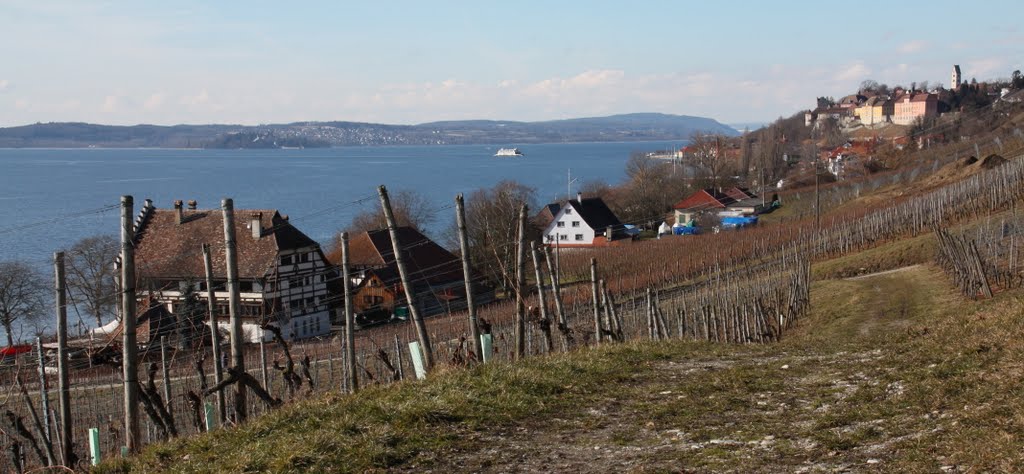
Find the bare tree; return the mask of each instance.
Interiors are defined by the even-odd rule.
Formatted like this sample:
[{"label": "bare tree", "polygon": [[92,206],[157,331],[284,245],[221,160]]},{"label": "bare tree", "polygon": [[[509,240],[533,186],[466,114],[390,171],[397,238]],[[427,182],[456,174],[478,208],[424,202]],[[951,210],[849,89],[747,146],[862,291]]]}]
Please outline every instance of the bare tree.
[{"label": "bare tree", "polygon": [[48,290],[44,277],[30,265],[21,261],[5,261],[0,263],[0,324],[5,329],[8,346],[12,346],[14,339],[13,332],[16,324],[34,323],[40,321],[45,311],[45,296]]},{"label": "bare tree", "polygon": [[84,305],[89,314],[95,318],[97,326],[102,326],[104,321],[116,315],[117,293],[116,277],[118,272],[113,265],[119,251],[119,240],[111,235],[98,235],[85,238],[74,244],[67,252],[67,285],[75,302]]},{"label": "bare tree", "polygon": [[[437,212],[435,207],[424,195],[412,190],[400,190],[390,194],[390,200],[395,219],[398,225],[411,227],[423,233],[425,229],[437,219]],[[356,215],[347,230],[351,233],[357,234],[363,232],[387,228],[387,223],[381,210],[378,205],[376,208],[366,210]]]},{"label": "bare tree", "polygon": [[[489,189],[479,189],[471,193],[466,200],[466,225],[472,260],[491,279],[508,289],[515,269],[518,214],[520,208],[524,203],[531,209],[536,209],[535,200],[535,189],[514,181],[502,181]],[[526,241],[537,240],[540,236],[538,230],[528,225]],[[456,242],[457,231],[453,224],[450,241]]]}]

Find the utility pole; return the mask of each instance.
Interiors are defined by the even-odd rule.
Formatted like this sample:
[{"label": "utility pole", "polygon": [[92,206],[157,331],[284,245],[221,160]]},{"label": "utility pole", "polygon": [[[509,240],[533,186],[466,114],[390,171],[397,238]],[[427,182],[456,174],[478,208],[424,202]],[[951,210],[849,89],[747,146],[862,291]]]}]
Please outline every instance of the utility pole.
[{"label": "utility pole", "polygon": [[139,450],[138,385],[136,323],[137,316],[136,303],[136,285],[134,249],[133,199],[130,195],[121,196],[121,261],[122,331],[123,335],[122,348],[124,390],[125,430],[125,442],[128,453],[135,453]]},{"label": "utility pole", "polygon": [[57,353],[58,381],[58,401],[60,413],[60,422],[59,435],[61,459],[66,466],[74,466],[76,461],[73,449],[72,426],[70,400],[69,374],[67,346],[66,276],[65,278],[64,252],[56,252],[54,256],[55,276],[55,296],[57,319],[57,337],[58,349]]},{"label": "utility pole", "polygon": [[527,211],[527,207],[524,203],[520,208],[518,223],[518,236],[516,262],[515,284],[514,284],[516,303],[516,315],[514,331],[516,359],[522,359],[525,355],[525,297],[524,293],[525,279],[525,248],[526,244],[525,231],[525,224]]},{"label": "utility pole", "polygon": [[410,316],[413,321],[422,350],[424,354],[425,371],[429,372],[433,365],[434,359],[429,337],[423,320],[416,305],[414,293],[404,262],[398,237],[397,225],[393,213],[385,185],[380,185],[378,189],[383,211],[385,215],[392,244],[396,266],[399,272],[400,278],[409,308]]},{"label": "utility pole", "polygon": [[[207,290],[209,319],[211,330],[212,356],[214,360],[214,380],[216,385],[219,385],[222,380],[223,368],[222,363],[216,300],[213,281],[210,244],[203,244],[202,249]],[[217,391],[217,401],[220,421],[222,426],[227,419],[226,406],[226,399],[224,389]]]},{"label": "utility pole", "polygon": [[[237,254],[235,234],[233,200],[225,197],[222,202],[225,241],[227,285],[229,296],[230,346],[233,369],[241,373],[245,371],[242,325],[240,315],[240,290],[238,282],[238,273]],[[235,423],[240,424],[246,420],[247,411],[246,400],[246,388],[240,379],[236,385],[234,405]]]},{"label": "utility pole", "polygon": [[469,321],[469,325],[471,340],[471,349],[478,359],[482,361],[482,356],[480,350],[480,332],[474,299],[473,278],[471,266],[471,257],[469,252],[469,248],[463,195],[460,192],[455,199],[457,224],[465,285],[467,310]]},{"label": "utility pole", "polygon": [[347,369],[348,383],[349,391],[355,393],[358,389],[358,375],[356,366],[354,342],[355,341],[354,330],[355,321],[354,323],[353,305],[351,291],[349,244],[349,236],[348,232],[342,232],[341,237],[342,269],[345,321],[345,361]]}]

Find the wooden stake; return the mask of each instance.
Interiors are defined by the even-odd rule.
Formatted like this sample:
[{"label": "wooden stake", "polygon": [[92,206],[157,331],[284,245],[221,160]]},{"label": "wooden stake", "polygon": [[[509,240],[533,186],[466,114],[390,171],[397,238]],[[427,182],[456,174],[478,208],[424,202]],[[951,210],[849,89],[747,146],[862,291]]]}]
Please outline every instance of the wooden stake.
[{"label": "wooden stake", "polygon": [[413,321],[424,357],[423,364],[424,371],[430,372],[434,362],[432,346],[431,346],[429,334],[426,329],[425,324],[416,305],[415,293],[405,266],[401,245],[398,239],[397,225],[392,210],[386,188],[382,184],[378,190],[389,233],[392,243],[395,261],[406,298],[410,315]]},{"label": "wooden stake", "polygon": [[515,348],[515,355],[516,359],[520,359],[524,357],[525,353],[525,316],[525,258],[526,236],[525,238],[527,207],[524,203],[520,208],[518,222],[515,285],[514,285],[516,308],[516,313],[514,330]]},{"label": "wooden stake", "polygon": [[569,351],[570,340],[567,321],[562,300],[558,277],[557,274],[553,269],[550,249],[546,246],[544,249],[545,261],[552,287],[552,293],[556,308],[558,328],[562,336],[563,347],[563,351]]},{"label": "wooden stake", "polygon": [[595,332],[595,345],[600,345],[603,338],[602,334],[600,298],[599,295],[599,285],[597,275],[597,259],[592,257],[590,261],[590,268],[592,293],[593,313]]},{"label": "wooden stake", "polygon": [[456,219],[459,237],[461,257],[464,277],[471,349],[478,359],[481,357],[480,348],[480,333],[474,297],[474,290],[472,270],[467,231],[463,196],[460,192],[455,198],[456,208]]},{"label": "wooden stake", "polygon": [[[214,372],[214,379],[215,385],[220,383],[223,378],[223,364],[221,353],[217,307],[213,279],[210,248],[210,244],[203,244],[202,249],[207,290],[208,305],[208,315],[211,331],[211,348],[212,352]],[[226,399],[224,391],[218,391],[216,395],[220,423],[224,424],[227,418]]]},{"label": "wooden stake", "polygon": [[341,237],[342,269],[342,273],[344,296],[345,330],[345,359],[348,377],[347,386],[350,393],[355,393],[358,389],[358,379],[355,358],[355,342],[354,327],[355,325],[351,290],[349,244],[349,236],[348,232],[342,232]]},{"label": "wooden stake", "polygon": [[554,347],[551,328],[551,321],[548,314],[545,296],[544,281],[538,255],[538,246],[535,241],[531,246],[531,255],[534,268],[537,287],[539,308],[541,321],[540,320],[541,329],[544,334],[545,345],[544,350],[545,353],[552,351]]},{"label": "wooden stake", "polygon": [[130,454],[139,450],[139,425],[137,347],[136,324],[137,320],[136,299],[136,289],[134,251],[133,197],[126,195],[121,197],[121,267],[122,333],[124,406],[125,444]]},{"label": "wooden stake", "polygon": [[[231,369],[240,372],[245,372],[244,346],[240,307],[240,291],[238,279],[238,271],[236,241],[235,236],[233,200],[225,197],[222,201],[226,259],[227,290],[229,294],[229,311],[230,331]],[[234,421],[238,424],[244,423],[247,417],[246,392],[246,386],[240,379],[236,384],[234,404]]]},{"label": "wooden stake", "polygon": [[78,462],[73,450],[72,423],[70,400],[69,373],[67,340],[66,281],[64,259],[64,252],[56,252],[54,256],[55,270],[55,297],[57,317],[57,336],[58,348],[57,355],[58,379],[58,402],[60,413],[60,451],[63,462],[68,466],[73,466]]}]

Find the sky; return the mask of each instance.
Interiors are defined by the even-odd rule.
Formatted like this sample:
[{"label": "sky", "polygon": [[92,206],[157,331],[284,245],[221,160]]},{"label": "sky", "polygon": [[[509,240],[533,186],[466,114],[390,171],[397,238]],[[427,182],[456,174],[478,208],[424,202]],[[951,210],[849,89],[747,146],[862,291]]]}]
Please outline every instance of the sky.
[{"label": "sky", "polygon": [[0,0],[0,127],[55,121],[78,121],[119,125],[198,123],[260,124],[312,120],[340,120],[406,124],[462,119],[543,120],[637,112],[654,112],[712,117],[724,123],[763,122],[813,107],[817,96],[840,96],[855,92],[862,80],[871,79],[892,85],[926,81],[949,85],[952,64],[959,64],[966,79],[1006,78],[1023,64],[1024,28],[1018,25],[1024,9],[1020,0],[975,2],[691,1],[391,1],[387,2],[143,1]]}]

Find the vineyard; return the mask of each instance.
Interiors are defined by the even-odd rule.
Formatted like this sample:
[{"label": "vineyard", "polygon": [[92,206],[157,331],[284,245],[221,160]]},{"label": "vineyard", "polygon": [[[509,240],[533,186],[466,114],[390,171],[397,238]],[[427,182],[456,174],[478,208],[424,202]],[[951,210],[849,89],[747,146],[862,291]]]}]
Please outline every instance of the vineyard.
[{"label": "vineyard", "polygon": [[[868,249],[892,241],[935,232],[940,248],[939,264],[967,296],[978,297],[1021,286],[1018,233],[1024,225],[1015,208],[1024,195],[1024,145],[1014,133],[999,139],[950,145],[917,153],[918,160],[897,170],[781,194],[783,205],[794,209],[789,217],[745,231],[649,241],[597,250],[533,250],[529,284],[520,286],[517,293],[526,311],[518,311],[515,298],[476,308],[482,334],[489,335],[492,346],[487,355],[473,352],[464,311],[425,320],[437,365],[457,368],[481,363],[481,359],[505,361],[621,341],[678,339],[740,344],[766,343],[780,340],[808,311],[812,263]],[[53,449],[59,429],[54,390],[37,350],[18,356],[16,366],[0,374],[7,389],[2,399],[10,428],[5,427],[4,469],[19,471],[42,465],[84,466],[95,457],[88,443],[91,428],[101,460],[118,455],[125,443],[123,383],[120,366],[106,365],[79,368],[70,374],[74,459],[62,459]],[[409,344],[420,340],[412,322],[361,329],[354,345],[356,373],[347,373],[345,341],[340,337],[308,342],[259,344],[248,347],[244,355],[249,375],[233,374],[234,380],[251,379],[256,396],[245,399],[250,416],[262,415],[286,403],[355,388],[387,384],[416,377],[416,363],[410,355]],[[182,351],[164,345],[140,354],[144,445],[231,425],[224,407],[213,406],[212,355],[207,351]]]}]

